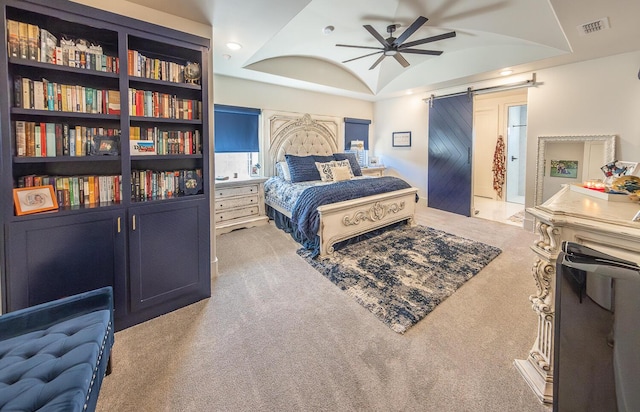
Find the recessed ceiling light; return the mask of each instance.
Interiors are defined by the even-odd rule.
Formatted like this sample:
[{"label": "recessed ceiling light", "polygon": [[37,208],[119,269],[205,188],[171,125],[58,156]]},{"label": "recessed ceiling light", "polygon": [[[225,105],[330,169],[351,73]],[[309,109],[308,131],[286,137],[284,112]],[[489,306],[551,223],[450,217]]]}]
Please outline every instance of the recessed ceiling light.
[{"label": "recessed ceiling light", "polygon": [[513,70],[509,69],[505,69],[500,72],[500,75],[505,76],[509,75],[513,73]]},{"label": "recessed ceiling light", "polygon": [[324,35],[328,35],[332,33],[335,29],[335,27],[331,25],[328,25],[322,29],[322,31]]},{"label": "recessed ceiling light", "polygon": [[232,42],[230,42],[225,45],[231,50],[238,50],[242,48],[242,45],[238,43]]},{"label": "recessed ceiling light", "polygon": [[223,54],[223,56],[222,56],[225,60],[229,60],[231,57],[231,55],[227,54]]}]

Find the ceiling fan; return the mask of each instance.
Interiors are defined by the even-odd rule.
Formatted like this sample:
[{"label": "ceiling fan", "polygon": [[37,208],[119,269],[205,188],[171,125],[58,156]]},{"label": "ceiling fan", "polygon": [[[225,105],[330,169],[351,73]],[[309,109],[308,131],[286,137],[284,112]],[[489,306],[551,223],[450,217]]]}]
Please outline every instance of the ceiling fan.
[{"label": "ceiling fan", "polygon": [[383,38],[371,25],[362,25],[368,32],[381,43],[383,47],[357,46],[357,45],[335,44],[339,47],[345,47],[380,50],[375,52],[347,60],[341,63],[345,63],[366,57],[382,53],[382,54],[368,70],[374,69],[385,57],[390,56],[394,57],[403,67],[409,66],[409,62],[400,54],[403,53],[431,55],[437,56],[443,53],[442,51],[416,49],[411,47],[457,36],[455,31],[405,43],[408,38],[424,24],[427,22],[427,18],[420,16],[397,38],[393,37],[393,34],[400,25],[394,24],[387,26],[387,31],[389,35],[388,39]]}]

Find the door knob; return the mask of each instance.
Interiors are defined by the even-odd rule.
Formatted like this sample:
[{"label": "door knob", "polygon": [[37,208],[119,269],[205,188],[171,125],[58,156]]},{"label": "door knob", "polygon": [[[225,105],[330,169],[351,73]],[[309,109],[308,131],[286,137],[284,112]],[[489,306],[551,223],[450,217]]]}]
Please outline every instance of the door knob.
[{"label": "door knob", "polygon": [[519,158],[512,156],[511,157],[511,161],[517,160]]}]

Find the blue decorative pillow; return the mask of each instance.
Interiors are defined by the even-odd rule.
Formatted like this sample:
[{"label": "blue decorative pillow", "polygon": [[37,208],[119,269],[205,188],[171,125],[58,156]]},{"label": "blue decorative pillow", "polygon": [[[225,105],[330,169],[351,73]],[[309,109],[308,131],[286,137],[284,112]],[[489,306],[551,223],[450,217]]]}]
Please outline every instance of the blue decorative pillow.
[{"label": "blue decorative pillow", "polygon": [[288,165],[292,183],[317,180],[321,180],[320,175],[317,168],[316,168],[314,156],[304,156],[286,155],[285,158]]},{"label": "blue decorative pillow", "polygon": [[311,156],[314,158],[315,162],[324,163],[330,162],[339,159],[335,159],[333,155],[325,156],[315,155]]},{"label": "blue decorative pillow", "polygon": [[354,176],[362,176],[362,172],[358,161],[356,157],[355,153],[335,153],[333,156],[335,160],[348,160],[351,166],[352,170]]}]

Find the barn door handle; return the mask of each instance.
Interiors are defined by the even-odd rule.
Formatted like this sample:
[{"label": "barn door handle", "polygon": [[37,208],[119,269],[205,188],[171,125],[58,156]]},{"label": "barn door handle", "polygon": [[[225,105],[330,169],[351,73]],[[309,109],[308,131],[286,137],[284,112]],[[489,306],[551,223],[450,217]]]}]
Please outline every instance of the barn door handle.
[{"label": "barn door handle", "polygon": [[471,147],[468,147],[468,161],[467,159],[468,164],[471,164]]}]

